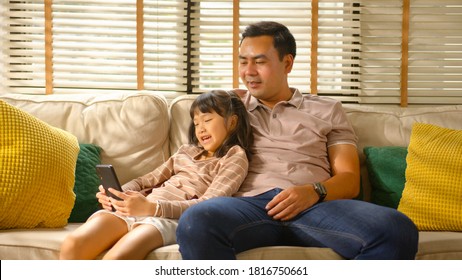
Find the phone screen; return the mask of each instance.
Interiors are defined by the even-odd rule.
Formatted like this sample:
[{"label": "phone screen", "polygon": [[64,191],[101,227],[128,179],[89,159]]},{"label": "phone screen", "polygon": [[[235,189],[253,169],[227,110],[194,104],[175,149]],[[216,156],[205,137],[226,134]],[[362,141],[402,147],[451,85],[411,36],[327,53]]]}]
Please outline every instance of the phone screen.
[{"label": "phone screen", "polygon": [[[122,199],[116,196],[107,190],[110,188],[112,188],[121,192],[123,191],[120,184],[115,171],[114,167],[112,165],[108,165],[100,164],[102,165],[97,165],[96,168],[97,173],[100,178],[102,186],[103,186],[106,191],[106,195],[118,200],[122,200]],[[115,211],[114,206],[111,210]]]}]

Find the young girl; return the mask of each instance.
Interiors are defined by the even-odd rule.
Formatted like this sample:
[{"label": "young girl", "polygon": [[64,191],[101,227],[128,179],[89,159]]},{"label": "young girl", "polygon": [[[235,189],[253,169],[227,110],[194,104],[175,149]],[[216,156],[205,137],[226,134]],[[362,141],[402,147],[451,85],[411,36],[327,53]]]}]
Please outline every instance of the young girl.
[{"label": "young girl", "polygon": [[[97,212],[90,217],[87,222],[68,235],[61,246],[60,259],[93,259],[105,251],[104,259],[143,259],[155,248],[176,243],[176,234],[177,220],[188,207],[210,198],[220,196],[230,196],[236,192],[247,174],[249,150],[253,138],[246,109],[238,96],[232,93],[217,90],[199,95],[190,108],[191,122],[189,132],[189,145],[184,145],[162,165],[153,171],[122,186],[124,192],[119,192],[113,189],[108,190],[124,200],[120,201],[108,197],[101,185],[97,196],[104,209]],[[111,206],[115,208],[115,212],[111,212]]]}]

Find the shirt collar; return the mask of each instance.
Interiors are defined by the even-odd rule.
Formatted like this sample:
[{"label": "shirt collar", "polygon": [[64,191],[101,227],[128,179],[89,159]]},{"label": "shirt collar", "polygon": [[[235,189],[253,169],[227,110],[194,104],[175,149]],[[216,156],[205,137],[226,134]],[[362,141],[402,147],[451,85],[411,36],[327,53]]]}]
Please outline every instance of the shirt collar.
[{"label": "shirt collar", "polygon": [[[298,89],[294,88],[290,88],[293,93],[292,98],[287,101],[283,101],[278,103],[278,104],[282,103],[289,104],[297,108],[299,108],[303,101],[303,95]],[[264,106],[258,99],[254,97],[247,91],[245,100],[248,105],[247,107],[249,111],[253,111],[254,110],[259,106]]]}]

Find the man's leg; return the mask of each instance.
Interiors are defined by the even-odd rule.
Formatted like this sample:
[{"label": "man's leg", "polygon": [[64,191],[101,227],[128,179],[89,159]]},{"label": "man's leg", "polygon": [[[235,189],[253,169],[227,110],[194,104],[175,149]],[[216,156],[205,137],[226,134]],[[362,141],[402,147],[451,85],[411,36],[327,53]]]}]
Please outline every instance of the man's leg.
[{"label": "man's leg", "polygon": [[418,245],[418,232],[414,224],[408,217],[392,208],[384,207],[365,202],[353,200],[335,200],[321,203],[302,213],[294,219],[286,224],[289,234],[285,235],[285,240],[289,243],[300,246],[322,246],[331,248],[344,257],[350,259],[414,259]]},{"label": "man's leg", "polygon": [[237,253],[257,247],[277,245],[286,245],[310,247],[329,247],[344,257],[350,259],[414,259],[417,251],[418,241],[418,232],[412,221],[401,213],[393,209],[355,200],[339,200],[320,203],[303,212],[291,221],[283,222],[274,221],[266,213],[264,206],[277,192],[272,191],[253,198],[219,198],[203,202],[187,210],[180,219],[177,235],[180,250],[184,259],[233,259]]},{"label": "man's leg", "polygon": [[269,246],[278,244],[281,234],[281,223],[274,220],[266,214],[265,206],[280,190],[273,190],[255,197],[245,197],[241,198],[223,197],[215,198],[202,202],[189,208],[180,218],[177,233],[177,239],[183,259],[235,259],[237,253],[257,247]]}]

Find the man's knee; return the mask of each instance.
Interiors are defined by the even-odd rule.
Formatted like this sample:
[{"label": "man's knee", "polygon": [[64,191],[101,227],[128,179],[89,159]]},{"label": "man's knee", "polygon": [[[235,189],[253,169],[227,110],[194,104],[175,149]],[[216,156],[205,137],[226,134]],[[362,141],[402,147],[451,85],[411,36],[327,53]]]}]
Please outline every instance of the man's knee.
[{"label": "man's knee", "polygon": [[214,216],[220,209],[214,201],[205,201],[190,207],[182,214],[179,220],[178,224],[177,233],[188,235],[198,230],[202,230],[203,227],[207,228],[211,220]]},{"label": "man's knee", "polygon": [[[207,239],[209,235],[208,233],[213,232],[213,228],[218,225],[217,221],[223,221],[227,216],[226,207],[229,197],[220,197],[205,201],[190,207],[182,214],[179,220],[177,230],[177,243],[181,245],[187,242],[188,244],[195,243],[200,243],[202,237]],[[205,243],[208,240],[204,240]]]},{"label": "man's knee", "polygon": [[382,238],[383,242],[384,258],[395,259],[414,259],[418,248],[418,231],[414,223],[406,216],[400,212],[391,210],[381,220],[380,228],[377,231]]}]

